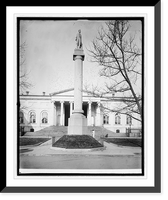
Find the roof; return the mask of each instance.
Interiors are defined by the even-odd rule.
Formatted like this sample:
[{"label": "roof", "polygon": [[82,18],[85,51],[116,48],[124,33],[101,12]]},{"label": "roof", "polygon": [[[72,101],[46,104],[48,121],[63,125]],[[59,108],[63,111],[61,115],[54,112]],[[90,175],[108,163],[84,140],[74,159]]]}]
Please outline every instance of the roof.
[{"label": "roof", "polygon": [[[53,96],[65,96],[63,95],[69,96],[73,96],[74,94],[70,92],[74,91],[74,88],[70,88],[68,89],[62,90],[55,92],[51,93],[48,95],[29,95],[31,94],[27,95],[19,95],[23,98],[25,97],[26,99],[29,98],[33,97],[33,99],[36,98],[49,99]],[[121,97],[113,96],[115,97],[111,96],[101,96],[103,97],[91,95],[85,90],[83,90],[84,94],[85,92],[86,94],[85,98],[86,96],[89,97],[93,97],[97,98],[96,97],[101,99],[101,101],[124,101],[122,102],[127,101],[132,101],[135,99],[132,97]],[[68,93],[69,92],[71,93]],[[66,93],[68,94],[65,94]],[[84,98],[84,95],[83,96]]]},{"label": "roof", "polygon": [[69,88],[71,89],[61,90],[57,92],[51,93],[48,95],[52,96],[63,93],[67,92],[72,91],[75,89],[73,88]]}]

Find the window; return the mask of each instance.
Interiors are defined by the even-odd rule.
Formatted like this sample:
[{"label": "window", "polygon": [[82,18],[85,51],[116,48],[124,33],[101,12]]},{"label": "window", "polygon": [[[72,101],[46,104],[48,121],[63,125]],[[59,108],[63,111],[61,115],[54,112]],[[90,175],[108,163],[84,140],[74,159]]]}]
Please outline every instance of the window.
[{"label": "window", "polygon": [[129,115],[127,115],[126,118],[126,124],[128,125],[132,124],[132,117]]},{"label": "window", "polygon": [[104,115],[103,118],[103,123],[105,124],[109,124],[109,116],[108,115]]},{"label": "window", "polygon": [[22,111],[20,111],[19,116],[19,121],[20,123],[24,123],[24,115]]},{"label": "window", "polygon": [[115,115],[115,124],[121,124],[121,117],[117,112]]},{"label": "window", "polygon": [[48,123],[48,113],[47,112],[43,112],[42,115],[42,120],[41,118],[42,123]]},{"label": "window", "polygon": [[118,129],[117,128],[116,133],[120,133],[120,130]]},{"label": "window", "polygon": [[30,123],[36,123],[36,116],[35,112],[30,112]]}]

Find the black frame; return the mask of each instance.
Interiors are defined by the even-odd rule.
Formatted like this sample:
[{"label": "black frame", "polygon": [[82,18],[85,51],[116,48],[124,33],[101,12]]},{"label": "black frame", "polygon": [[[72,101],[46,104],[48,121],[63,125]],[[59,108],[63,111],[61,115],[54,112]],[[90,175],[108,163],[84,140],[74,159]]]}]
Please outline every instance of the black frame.
[{"label": "black frame", "polygon": [[[159,0],[151,5],[151,4],[148,6],[154,6],[155,12],[155,42],[155,77],[155,104],[154,108],[155,112],[155,120],[154,118],[155,125],[155,153],[155,160],[154,179],[155,177],[154,183],[155,181],[154,187],[139,187],[85,187],[7,187],[6,184],[6,177],[5,175],[2,180],[1,178],[1,183],[4,183],[2,184],[0,189],[2,193],[57,193],[157,193],[161,192],[161,110],[161,56],[161,3]],[[3,163],[2,168],[6,175],[6,156],[5,159],[1,162]],[[3,137],[4,141],[6,141],[6,137]],[[6,146],[4,146],[5,151],[6,150]],[[142,6],[147,6],[145,5],[139,5]],[[6,142],[3,143],[6,145]],[[128,3],[127,6],[129,6]]]}]

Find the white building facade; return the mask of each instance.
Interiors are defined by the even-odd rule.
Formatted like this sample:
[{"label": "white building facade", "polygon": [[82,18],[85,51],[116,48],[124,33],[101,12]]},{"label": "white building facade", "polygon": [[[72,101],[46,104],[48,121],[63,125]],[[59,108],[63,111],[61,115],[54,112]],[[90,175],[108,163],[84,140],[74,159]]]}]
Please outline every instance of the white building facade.
[{"label": "white building facade", "polygon": [[[71,89],[65,90],[47,95],[46,96],[44,92],[42,95],[20,95],[20,108],[19,119],[20,125],[24,130],[26,132],[33,131],[37,131],[50,126],[68,126],[68,119],[71,115],[74,107],[74,90],[72,87]],[[121,103],[121,98],[113,97],[109,102],[105,99],[88,95],[86,92],[83,92],[83,108],[84,114],[87,119],[88,126],[103,126],[108,129],[116,133],[125,133],[127,129],[131,127],[132,130],[137,129],[141,130],[141,123],[133,118],[124,114],[122,114],[111,112],[105,112],[102,107],[105,107],[111,109],[115,107],[119,103]]]}]

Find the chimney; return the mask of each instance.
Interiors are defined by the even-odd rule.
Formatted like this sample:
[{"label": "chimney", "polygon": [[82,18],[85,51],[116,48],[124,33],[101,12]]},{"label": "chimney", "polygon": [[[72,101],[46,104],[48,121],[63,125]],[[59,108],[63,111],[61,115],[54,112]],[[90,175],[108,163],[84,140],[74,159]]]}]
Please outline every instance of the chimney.
[{"label": "chimney", "polygon": [[45,96],[45,92],[43,92],[43,96]]},{"label": "chimney", "polygon": [[26,91],[26,94],[29,95],[29,91]]}]

